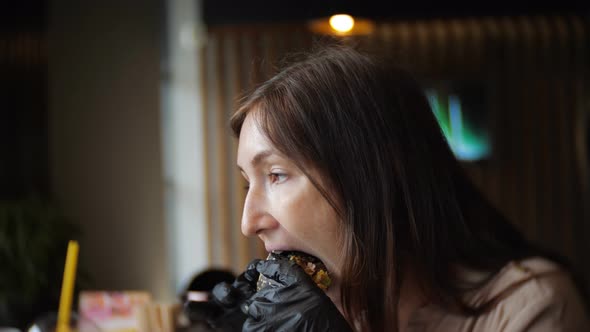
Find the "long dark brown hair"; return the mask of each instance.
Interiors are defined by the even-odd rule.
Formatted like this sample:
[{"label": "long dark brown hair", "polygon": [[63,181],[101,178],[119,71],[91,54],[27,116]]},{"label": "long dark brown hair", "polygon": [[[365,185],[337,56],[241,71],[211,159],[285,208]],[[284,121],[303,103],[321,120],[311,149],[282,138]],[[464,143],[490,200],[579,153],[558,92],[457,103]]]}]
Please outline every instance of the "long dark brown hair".
[{"label": "long dark brown hair", "polygon": [[[468,180],[449,148],[421,88],[410,75],[389,63],[347,47],[332,45],[313,52],[304,59],[290,65],[246,95],[231,120],[232,129],[238,138],[245,117],[253,112],[261,129],[275,147],[295,162],[336,210],[342,221],[341,243],[345,259],[342,271],[342,303],[347,319],[364,331],[397,331],[400,283],[409,264],[418,273],[420,286],[431,301],[468,314],[476,314],[485,308],[472,308],[461,300],[466,291],[479,287],[486,279],[474,284],[462,279],[451,267],[458,265],[484,272],[491,277],[509,261],[532,255],[533,250],[517,230],[483,198]],[[305,172],[312,166],[323,176],[321,183]]]}]

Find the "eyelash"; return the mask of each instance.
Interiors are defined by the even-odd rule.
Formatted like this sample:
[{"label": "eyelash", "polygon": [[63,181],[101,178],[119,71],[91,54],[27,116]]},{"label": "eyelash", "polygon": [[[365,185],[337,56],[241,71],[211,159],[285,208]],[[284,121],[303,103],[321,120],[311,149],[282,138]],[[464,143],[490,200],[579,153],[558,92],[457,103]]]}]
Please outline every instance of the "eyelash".
[{"label": "eyelash", "polygon": [[281,177],[285,177],[287,175],[283,173],[278,173],[274,172],[273,174],[272,172],[268,174],[269,179],[270,177],[271,183],[282,182]]},{"label": "eyelash", "polygon": [[[266,175],[270,178],[272,184],[273,184],[277,182],[281,182],[284,181],[279,178],[284,177],[287,175],[283,173],[278,173],[274,172],[276,173],[270,173]],[[248,191],[250,187],[249,183],[248,183],[244,186],[244,190]],[[274,177],[277,179],[273,180],[273,178]]]}]

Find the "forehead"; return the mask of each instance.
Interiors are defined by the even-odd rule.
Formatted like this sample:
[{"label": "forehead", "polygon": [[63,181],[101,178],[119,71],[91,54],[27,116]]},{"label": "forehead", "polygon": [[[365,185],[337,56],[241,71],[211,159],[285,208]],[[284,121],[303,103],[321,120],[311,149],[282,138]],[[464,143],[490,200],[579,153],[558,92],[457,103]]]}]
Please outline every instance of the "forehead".
[{"label": "forehead", "polygon": [[278,151],[266,136],[261,129],[258,122],[251,111],[246,117],[242,125],[239,136],[237,160],[238,164],[244,166],[249,163],[251,158],[258,153],[264,151],[270,151],[278,155]]}]

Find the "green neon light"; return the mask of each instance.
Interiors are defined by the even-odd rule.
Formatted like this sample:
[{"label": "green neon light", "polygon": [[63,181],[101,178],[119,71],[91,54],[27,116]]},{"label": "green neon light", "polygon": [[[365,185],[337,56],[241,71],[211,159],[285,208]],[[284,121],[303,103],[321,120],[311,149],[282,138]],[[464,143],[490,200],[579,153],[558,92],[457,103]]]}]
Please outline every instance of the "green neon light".
[{"label": "green neon light", "polygon": [[479,130],[464,117],[463,110],[460,98],[456,95],[449,95],[446,99],[433,90],[426,91],[433,112],[450,147],[457,158],[461,160],[471,161],[483,159],[489,155],[491,151],[488,134],[483,130]]}]

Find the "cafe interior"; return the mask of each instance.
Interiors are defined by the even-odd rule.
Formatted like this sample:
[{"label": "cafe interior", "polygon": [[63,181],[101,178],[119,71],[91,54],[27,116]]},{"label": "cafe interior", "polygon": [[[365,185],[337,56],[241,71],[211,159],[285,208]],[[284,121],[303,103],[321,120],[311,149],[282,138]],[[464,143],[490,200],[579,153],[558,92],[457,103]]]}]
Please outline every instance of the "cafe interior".
[{"label": "cafe interior", "polygon": [[268,255],[261,240],[241,235],[240,222],[245,196],[245,181],[236,167],[237,140],[232,135],[228,121],[241,95],[271,76],[286,56],[311,50],[321,43],[338,42],[380,52],[396,60],[419,80],[451,149],[479,190],[531,240],[569,259],[590,284],[590,20],[590,5],[573,1],[460,3],[421,0],[408,2],[354,1],[241,1],[229,0],[67,1],[33,0],[0,4],[0,90],[2,94],[0,124],[2,154],[0,168],[0,324],[26,330],[33,322],[62,310],[69,240],[77,244],[70,304],[72,315],[81,317],[82,305],[124,294],[124,301],[158,303],[162,312],[179,304],[197,274],[213,269],[238,274],[253,259]]}]

